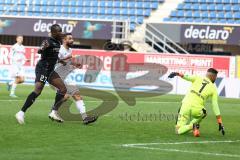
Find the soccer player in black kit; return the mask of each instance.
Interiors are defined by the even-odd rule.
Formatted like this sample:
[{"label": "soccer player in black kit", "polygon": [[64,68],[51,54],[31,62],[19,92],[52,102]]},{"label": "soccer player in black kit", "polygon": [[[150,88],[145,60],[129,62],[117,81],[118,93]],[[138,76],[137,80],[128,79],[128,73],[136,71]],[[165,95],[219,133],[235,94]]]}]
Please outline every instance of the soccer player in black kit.
[{"label": "soccer player in black kit", "polygon": [[[21,109],[15,116],[19,124],[24,124],[24,115],[28,108],[33,104],[35,100],[41,93],[43,89],[46,82],[46,81],[58,89],[58,92],[56,93],[55,100],[53,107],[53,110],[56,106],[60,105],[64,98],[65,93],[66,94],[67,90],[63,82],[59,76],[53,72],[54,70],[55,64],[57,63],[59,51],[61,45],[62,35],[62,28],[57,24],[53,24],[51,27],[51,36],[44,40],[41,45],[39,50],[38,51],[39,54],[41,54],[41,58],[37,64],[35,70],[36,77],[35,80],[35,88],[33,92],[29,94],[22,108]],[[63,121],[59,117],[56,113],[54,117],[48,117],[59,122]]]}]

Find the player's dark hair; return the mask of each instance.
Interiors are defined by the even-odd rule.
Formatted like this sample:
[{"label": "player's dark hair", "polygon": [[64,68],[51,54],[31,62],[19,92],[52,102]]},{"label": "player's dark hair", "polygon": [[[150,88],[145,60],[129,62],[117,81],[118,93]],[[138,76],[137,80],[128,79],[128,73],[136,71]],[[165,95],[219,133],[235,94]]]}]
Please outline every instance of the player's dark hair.
[{"label": "player's dark hair", "polygon": [[62,29],[59,24],[53,24],[50,29],[52,31],[50,32],[54,32],[58,31],[62,32]]},{"label": "player's dark hair", "polygon": [[217,70],[213,68],[209,68],[207,71],[207,72],[215,74],[218,74],[218,71]]},{"label": "player's dark hair", "polygon": [[71,33],[64,33],[63,36],[64,39],[66,37],[73,34]]}]

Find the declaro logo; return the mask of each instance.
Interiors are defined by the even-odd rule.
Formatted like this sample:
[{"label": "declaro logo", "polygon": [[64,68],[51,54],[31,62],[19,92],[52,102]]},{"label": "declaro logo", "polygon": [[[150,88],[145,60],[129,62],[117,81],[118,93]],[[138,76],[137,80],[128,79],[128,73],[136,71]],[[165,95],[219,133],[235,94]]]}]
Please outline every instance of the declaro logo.
[{"label": "declaro logo", "polygon": [[226,30],[223,26],[223,29],[214,29],[209,26],[207,26],[204,28],[198,29],[200,28],[194,28],[194,27],[192,24],[190,27],[185,29],[184,36],[185,38],[190,39],[199,39],[216,40],[227,40],[232,32],[233,28],[234,27],[225,27],[227,28]]},{"label": "declaro logo", "polygon": [[72,23],[66,24],[66,23],[64,24],[58,23],[57,22],[55,19],[51,24],[51,22],[49,23],[44,22],[41,20],[40,20],[35,23],[34,24],[33,28],[34,32],[50,32],[50,28],[52,25],[57,23],[58,25],[59,24],[61,27],[63,32],[71,33],[76,25],[76,23]]}]

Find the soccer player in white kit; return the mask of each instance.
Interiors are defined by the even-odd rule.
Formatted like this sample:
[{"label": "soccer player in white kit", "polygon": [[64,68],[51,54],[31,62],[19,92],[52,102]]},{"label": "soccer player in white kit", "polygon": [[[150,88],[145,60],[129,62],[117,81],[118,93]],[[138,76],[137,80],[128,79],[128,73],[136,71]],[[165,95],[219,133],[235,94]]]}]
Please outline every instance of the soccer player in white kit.
[{"label": "soccer player in white kit", "polygon": [[[78,64],[72,60],[72,49],[70,48],[73,44],[73,37],[71,33],[66,33],[63,38],[63,46],[62,44],[58,55],[59,59],[59,63],[56,66],[55,70],[54,70],[64,82],[65,85],[67,89],[67,96],[65,96],[66,99],[71,97],[75,100],[76,106],[80,113],[84,124],[94,123],[97,119],[97,117],[92,116],[94,117],[87,116],[86,112],[85,105],[81,96],[80,93],[78,86],[72,82],[67,78],[70,73],[76,69],[81,67],[81,64]],[[51,111],[49,115],[49,118],[58,122],[61,122],[65,121],[58,115],[58,108],[61,106],[54,106]]]},{"label": "soccer player in white kit", "polygon": [[19,35],[16,37],[16,41],[17,43],[12,46],[10,55],[11,55],[12,66],[11,69],[11,75],[13,78],[13,80],[7,83],[8,89],[10,91],[10,95],[9,96],[14,98],[18,97],[15,94],[15,89],[16,91],[17,84],[19,84],[23,83],[25,78],[24,77],[24,69],[23,67],[26,61],[27,61],[25,55],[25,48],[22,43],[23,43],[23,36]]}]

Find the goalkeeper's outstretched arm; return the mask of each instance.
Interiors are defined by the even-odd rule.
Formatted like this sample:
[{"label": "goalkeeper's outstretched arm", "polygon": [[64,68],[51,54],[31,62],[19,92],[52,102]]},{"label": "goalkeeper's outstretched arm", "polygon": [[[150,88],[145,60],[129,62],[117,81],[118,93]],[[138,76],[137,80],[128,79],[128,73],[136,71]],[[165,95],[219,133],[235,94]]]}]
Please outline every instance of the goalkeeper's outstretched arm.
[{"label": "goalkeeper's outstretched arm", "polygon": [[173,72],[169,74],[168,78],[175,78],[173,77],[178,76],[188,81],[193,82],[196,80],[197,76],[192,75],[194,76],[186,75],[185,75],[181,73],[175,72]]},{"label": "goalkeeper's outstretched arm", "polygon": [[218,102],[218,97],[217,90],[216,88],[212,96],[212,107],[213,111],[216,116],[217,122],[219,126],[219,131],[223,134],[221,135],[225,135],[225,132],[224,127],[222,122],[222,118],[221,116],[219,107]]}]

